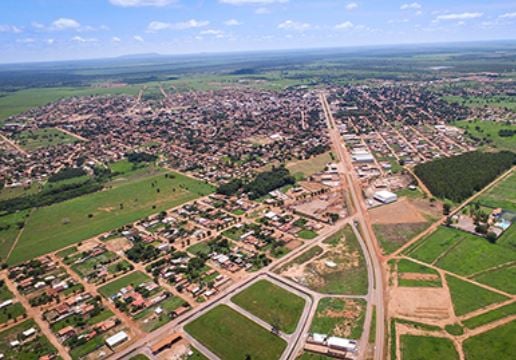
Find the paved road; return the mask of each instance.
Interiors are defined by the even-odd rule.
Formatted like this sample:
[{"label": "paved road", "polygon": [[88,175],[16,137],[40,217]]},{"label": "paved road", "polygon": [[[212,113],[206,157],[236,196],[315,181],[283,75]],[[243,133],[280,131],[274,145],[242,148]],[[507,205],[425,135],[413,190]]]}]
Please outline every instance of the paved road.
[{"label": "paved road", "polygon": [[326,98],[326,94],[322,93],[320,96],[321,103],[326,117],[329,124],[329,134],[335,151],[339,160],[339,171],[346,182],[354,204],[356,212],[354,218],[360,226],[361,232],[354,228],[360,243],[367,250],[364,256],[368,257],[372,266],[372,272],[374,276],[369,278],[370,293],[368,295],[369,299],[368,306],[364,323],[364,335],[361,342],[359,358],[364,358],[365,344],[368,344],[369,331],[372,319],[372,306],[376,304],[376,341],[374,355],[374,360],[382,360],[385,344],[385,322],[383,276],[381,264],[381,253],[373,230],[362,194],[361,184],[354,171],[350,155],[343,142],[337,127],[330,108]]}]

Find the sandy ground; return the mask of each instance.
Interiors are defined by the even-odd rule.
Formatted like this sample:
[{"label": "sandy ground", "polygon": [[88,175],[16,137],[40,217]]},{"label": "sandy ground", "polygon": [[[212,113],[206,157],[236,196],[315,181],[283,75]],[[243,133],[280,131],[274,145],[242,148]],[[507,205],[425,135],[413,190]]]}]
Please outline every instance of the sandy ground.
[{"label": "sandy ground", "polygon": [[388,224],[411,223],[425,222],[426,221],[417,208],[407,199],[403,199],[394,203],[376,208],[370,210],[372,222],[376,224]]},{"label": "sandy ground", "polygon": [[428,320],[441,320],[449,318],[452,316],[451,310],[452,306],[451,298],[446,288],[418,288],[396,287],[389,290],[390,294],[389,299],[389,309],[392,316],[396,316],[418,318]]},{"label": "sandy ground", "polygon": [[399,277],[406,280],[423,280],[430,281],[437,280],[441,277],[435,274],[430,274],[410,273],[401,273],[400,272]]}]

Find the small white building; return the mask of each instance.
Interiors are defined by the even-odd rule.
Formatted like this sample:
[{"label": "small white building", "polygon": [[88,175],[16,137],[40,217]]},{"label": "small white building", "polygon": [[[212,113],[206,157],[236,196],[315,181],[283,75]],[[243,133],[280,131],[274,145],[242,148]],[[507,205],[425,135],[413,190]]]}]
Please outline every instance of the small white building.
[{"label": "small white building", "polygon": [[105,341],[108,347],[112,348],[128,340],[129,338],[127,334],[123,331],[121,331],[106,339],[106,341]]},{"label": "small white building", "polygon": [[327,339],[327,343],[330,348],[331,348],[353,352],[356,350],[357,346],[357,341],[353,340],[337,337],[332,336]]},{"label": "small white building", "polygon": [[397,195],[389,191],[385,190],[381,190],[374,193],[373,198],[378,201],[382,203],[387,204],[395,202],[398,199]]},{"label": "small white building", "polygon": [[36,333],[36,329],[34,328],[30,328],[22,332],[23,336],[25,337],[29,337],[35,334]]}]

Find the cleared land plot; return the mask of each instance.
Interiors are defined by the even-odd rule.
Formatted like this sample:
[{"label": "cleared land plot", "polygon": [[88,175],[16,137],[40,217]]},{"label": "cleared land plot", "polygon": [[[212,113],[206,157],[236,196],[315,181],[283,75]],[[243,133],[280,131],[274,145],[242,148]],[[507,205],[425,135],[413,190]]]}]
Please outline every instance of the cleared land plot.
[{"label": "cleared land plot", "polygon": [[234,360],[242,360],[247,354],[254,360],[268,360],[279,359],[286,346],[286,342],[234,310],[224,305],[219,305],[200,317],[185,326],[185,331],[195,338],[221,359]]},{"label": "cleared land plot", "polygon": [[512,322],[476,336],[470,338],[464,341],[463,346],[466,358],[469,360],[491,360],[510,359],[514,357],[514,348],[516,333],[516,321],[512,321]]},{"label": "cleared land plot", "polygon": [[463,321],[462,322],[467,328],[472,329],[509,316],[516,314],[516,303],[511,303],[511,304],[503,306],[494,310]]},{"label": "cleared land plot", "polygon": [[398,278],[398,286],[417,287],[441,287],[442,285],[441,279],[438,272],[435,270],[430,268],[405,259],[400,259],[397,264]]},{"label": "cleared land plot", "polygon": [[455,277],[447,275],[446,280],[448,284],[456,316],[460,316],[495,303],[501,302],[508,299],[508,298],[502,295],[461,280]]},{"label": "cleared land plot", "polygon": [[[441,268],[464,276],[468,276],[491,268],[503,264],[516,260],[516,250],[509,249],[496,244],[492,244],[485,239],[468,233],[463,233],[459,235],[461,239],[459,243],[448,251],[445,255],[438,260],[435,265]],[[457,232],[462,232],[459,230],[453,230]]]},{"label": "cleared land plot", "polygon": [[25,131],[18,134],[15,139],[16,143],[26,150],[29,151],[33,151],[45,147],[61,145],[74,143],[79,141],[78,139],[55,128],[46,128],[44,129],[40,129]]},{"label": "cleared land plot", "polygon": [[140,284],[151,280],[149,276],[139,271],[134,272],[127,275],[117,279],[103,286],[98,289],[101,294],[107,298],[109,298],[117,293],[121,288],[131,285],[134,287],[138,286]]},{"label": "cleared land plot", "polygon": [[376,235],[385,254],[391,254],[402,246],[411,239],[426,229],[430,224],[426,222],[420,222],[418,223],[383,224],[374,224],[373,226]]},{"label": "cleared land plot", "polygon": [[292,333],[294,332],[305,305],[304,299],[266,280],[260,280],[236,295],[232,297],[231,301],[266,322],[274,326],[287,333]]},{"label": "cleared land plot", "polygon": [[516,294],[516,265],[508,267],[504,267],[500,269],[489,271],[474,277],[474,280],[501,290],[512,294]]},{"label": "cleared land plot", "polygon": [[[45,336],[42,335],[40,330],[33,320],[28,320],[24,322],[0,333],[0,353],[4,354],[6,359],[27,360],[37,359],[45,355],[55,354],[58,353]],[[37,329],[37,333],[34,338],[30,341],[21,342],[21,345],[14,347],[10,346],[10,341],[19,340],[22,332],[32,328]]]},{"label": "cleared land plot", "polygon": [[502,208],[509,211],[516,213],[516,172],[513,172],[512,174],[492,188],[490,189],[479,197],[478,200],[482,205],[487,206],[493,208]]},{"label": "cleared land plot", "polygon": [[445,360],[459,359],[459,356],[451,340],[445,338],[441,338],[425,336],[403,335],[400,338],[400,347],[402,358],[402,360],[424,360],[447,359]]},{"label": "cleared land plot", "polygon": [[[157,305],[146,309],[134,316],[134,320],[139,320],[142,325],[142,329],[146,332],[151,332],[168,323],[172,318],[169,314],[181,306],[187,303],[181,298],[172,296],[161,302]],[[155,311],[159,306],[163,311],[160,315],[156,314]]]},{"label": "cleared land plot", "polygon": [[326,164],[332,161],[330,154],[330,151],[322,154],[318,155],[306,160],[295,161],[290,163],[287,163],[286,167],[290,172],[296,176],[296,174],[301,174],[305,177],[308,177],[312,175],[325,169]]},{"label": "cleared land plot", "polygon": [[277,273],[281,273],[287,270],[300,265],[309,261],[323,253],[324,249],[319,246],[315,246],[299,255],[292,260],[275,271]]},{"label": "cleared land plot", "polygon": [[362,300],[350,300],[335,298],[323,298],[319,302],[315,316],[312,322],[310,332],[355,339],[359,339],[362,335],[366,303]]},{"label": "cleared land plot", "polygon": [[177,173],[168,173],[167,177],[163,174],[140,179],[106,190],[86,195],[46,207],[36,209],[31,215],[27,222],[24,232],[8,261],[11,264],[18,263],[84,240],[134,221],[157,212],[176,206],[212,192],[212,186]]},{"label": "cleared land plot", "polygon": [[89,274],[93,271],[99,266],[113,261],[119,257],[113,252],[107,251],[97,256],[90,258],[85,261],[81,263],[72,265],[72,269],[76,272],[82,277]]}]

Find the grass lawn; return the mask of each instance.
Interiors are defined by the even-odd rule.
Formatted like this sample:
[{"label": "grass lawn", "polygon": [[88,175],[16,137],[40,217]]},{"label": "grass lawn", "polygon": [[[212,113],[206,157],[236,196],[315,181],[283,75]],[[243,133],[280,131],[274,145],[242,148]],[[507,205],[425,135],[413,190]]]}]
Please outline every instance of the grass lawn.
[{"label": "grass lawn", "polygon": [[292,260],[275,271],[276,273],[280,273],[294,266],[302,264],[311,260],[319,255],[323,253],[323,249],[319,246],[315,246],[299,255]]},{"label": "grass lawn", "polygon": [[70,255],[74,254],[75,253],[79,250],[78,249],[76,246],[71,246],[73,247],[69,247],[63,250],[58,252],[57,255],[59,257],[63,259]]},{"label": "grass lawn", "polygon": [[430,222],[419,222],[417,223],[382,224],[373,224],[373,228],[384,253],[391,254],[402,246],[418,234],[425,230],[430,224]]},{"label": "grass lawn", "polygon": [[45,147],[61,145],[74,143],[79,141],[78,139],[55,128],[44,128],[40,129],[24,131],[18,134],[15,138],[16,143],[20,146],[27,151],[33,151]]},{"label": "grass lawn", "polygon": [[0,324],[2,324],[12,319],[15,319],[24,314],[25,314],[25,310],[22,304],[18,302],[15,303],[7,306],[1,309],[0,310]]},{"label": "grass lawn", "polygon": [[514,358],[514,351],[516,328],[516,321],[512,321],[512,322],[476,336],[470,338],[464,341],[463,346],[466,358],[469,360],[497,360]]},{"label": "grass lawn", "polygon": [[108,263],[113,261],[119,257],[115,253],[107,251],[99,255],[91,258],[90,258],[85,261],[81,263],[72,265],[72,269],[82,277],[90,273],[96,269],[96,267],[103,263]]},{"label": "grass lawn", "polygon": [[281,330],[289,334],[294,332],[305,305],[305,300],[298,296],[266,280],[260,280],[231,298],[232,302],[268,323],[276,326]]},{"label": "grass lawn", "polygon": [[217,356],[225,360],[241,360],[248,355],[254,360],[270,360],[279,359],[286,346],[286,342],[234,310],[224,305],[219,305],[205,314],[186,325],[184,330],[199,341]]},{"label": "grass lawn", "polygon": [[497,320],[516,314],[516,303],[511,303],[511,304],[503,306],[491,311],[474,317],[463,321],[462,322],[467,328],[472,329]]},{"label": "grass lawn", "polygon": [[187,249],[188,252],[194,255],[205,254],[203,255],[208,255],[210,251],[210,246],[209,246],[207,241],[203,242],[200,242],[189,247]]},{"label": "grass lawn", "polygon": [[496,244],[491,244],[486,239],[458,230],[454,230],[459,233],[462,240],[445,255],[436,262],[436,266],[442,268],[451,272],[466,276],[506,263],[516,260],[516,250],[506,248]]},{"label": "grass lawn", "polygon": [[362,300],[350,300],[335,298],[323,298],[319,302],[315,316],[312,322],[310,332],[355,339],[359,339],[362,336],[366,302]]},{"label": "grass lawn", "polygon": [[[417,287],[441,287],[442,285],[441,279],[438,272],[435,270],[430,268],[405,259],[400,259],[397,264],[398,276],[398,286]],[[401,275],[405,273],[422,274],[429,275],[433,275],[437,277],[434,279],[406,279]]]},{"label": "grass lawn", "polygon": [[296,359],[299,360],[332,360],[335,358],[330,357],[320,354],[312,353],[308,352],[304,352],[301,356]]},{"label": "grass lawn", "polygon": [[[47,253],[92,237],[104,232],[109,231],[152,214],[181,204],[212,192],[213,188],[209,185],[177,173],[168,173],[173,176],[166,177],[162,174],[135,180],[107,190],[86,195],[46,207],[39,208],[32,213],[26,224],[24,232],[8,260],[9,264],[15,264]],[[90,219],[89,214],[93,215]]]},{"label": "grass lawn", "polygon": [[114,315],[114,313],[109,310],[105,309],[104,309],[97,315],[86,320],[87,324],[92,325],[96,324],[100,322],[108,319]]},{"label": "grass lawn", "polygon": [[318,236],[317,232],[307,229],[303,229],[297,233],[297,236],[305,240],[309,240],[313,239]]},{"label": "grass lawn", "polygon": [[433,263],[441,254],[447,250],[458,241],[464,238],[467,234],[461,231],[446,227],[439,227],[438,229],[415,244],[407,249],[404,253],[415,259],[428,263]]},{"label": "grass lawn", "polygon": [[503,137],[499,136],[499,131],[503,129],[516,129],[515,125],[510,126],[500,122],[476,120],[470,122],[469,120],[462,120],[454,123],[454,125],[466,130],[474,137],[482,139],[486,138],[492,141],[491,144],[500,150],[505,150],[516,151],[516,136],[508,137]]},{"label": "grass lawn", "polygon": [[513,172],[512,174],[480,196],[478,200],[482,205],[487,206],[493,208],[502,208],[509,211],[516,213],[516,172]]},{"label": "grass lawn", "polygon": [[129,274],[119,278],[103,286],[98,289],[101,294],[107,298],[109,298],[113,295],[117,293],[120,289],[129,285],[133,285],[135,287],[142,283],[146,282],[151,280],[149,276],[139,271],[136,271]]},{"label": "grass lawn", "polygon": [[456,316],[463,315],[491,304],[501,302],[508,299],[506,297],[461,280],[455,277],[447,275],[446,280],[448,284]]},{"label": "grass lawn", "polygon": [[430,360],[441,359],[446,360],[459,359],[459,356],[451,340],[443,338],[424,336],[402,335],[400,339],[400,348],[403,360]]},{"label": "grass lawn", "polygon": [[[151,332],[157,329],[171,321],[172,319],[168,314],[186,303],[183,299],[179,298],[180,297],[171,296],[157,305],[146,309],[134,316],[134,319],[139,321],[143,330],[146,332]],[[158,316],[156,316],[154,310],[159,307],[165,311]]]},{"label": "grass lawn", "polygon": [[[367,293],[368,279],[364,256],[357,239],[349,227],[323,241],[330,246],[328,250],[315,261],[307,264],[305,272],[307,276],[307,286],[316,291],[327,294],[336,294],[363,295]],[[337,266],[333,268],[319,263],[329,261],[334,262]]]},{"label": "grass lawn", "polygon": [[103,335],[98,335],[93,338],[85,343],[70,350],[70,354],[73,359],[77,359],[81,358],[90,353],[98,349],[104,345],[105,344]]},{"label": "grass lawn", "polygon": [[[27,360],[37,359],[44,355],[53,354],[57,354],[56,349],[51,344],[46,337],[44,337],[36,324],[33,320],[28,320],[0,333],[0,353],[4,354],[6,359]],[[30,328],[34,328],[37,330],[37,334],[33,340],[15,348],[10,347],[10,341],[17,340],[19,335]]]},{"label": "grass lawn", "polygon": [[20,231],[18,224],[24,222],[29,213],[28,209],[19,212],[3,216],[0,217],[0,228],[3,230],[0,230],[0,258],[3,260],[7,259],[9,253]]}]

